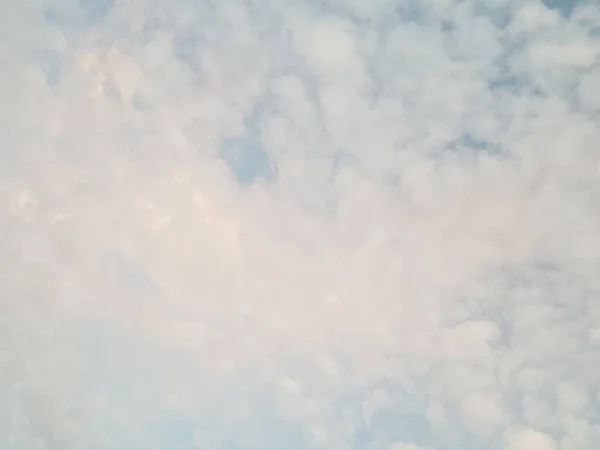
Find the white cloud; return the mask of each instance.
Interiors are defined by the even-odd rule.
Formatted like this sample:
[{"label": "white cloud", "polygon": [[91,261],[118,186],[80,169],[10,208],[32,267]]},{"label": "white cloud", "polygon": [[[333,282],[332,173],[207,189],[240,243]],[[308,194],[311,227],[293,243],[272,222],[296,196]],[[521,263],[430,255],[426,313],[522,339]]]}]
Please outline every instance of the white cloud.
[{"label": "white cloud", "polygon": [[442,339],[442,343],[448,356],[453,359],[464,358],[482,358],[491,355],[490,343],[498,339],[500,335],[499,331],[493,323],[486,321],[468,321],[460,324],[447,332]]},{"label": "white cloud", "polygon": [[548,8],[540,1],[529,1],[531,2],[526,2],[518,9],[513,26],[517,30],[524,32],[538,31],[541,28],[556,27],[561,20],[559,12]]},{"label": "white cloud", "polygon": [[284,2],[114,2],[98,2],[59,2],[0,5],[0,135],[0,270],[0,448],[31,448],[301,448],[410,450],[485,447],[512,450],[588,449],[600,438],[597,407],[600,315],[598,273],[600,237],[597,73],[599,9],[580,4],[568,18],[540,1],[497,1],[481,4],[443,0],[428,3],[335,1],[294,5]]},{"label": "white cloud", "polygon": [[510,433],[507,441],[506,450],[526,450],[530,449],[549,450],[555,450],[558,448],[554,440],[546,434],[529,429],[522,429]]},{"label": "white cloud", "polygon": [[414,444],[412,443],[396,443],[389,447],[389,450],[425,450],[425,448]]},{"label": "white cloud", "polygon": [[468,429],[475,435],[488,435],[497,430],[504,420],[504,413],[498,402],[491,394],[484,392],[469,394],[463,402],[462,407],[462,412],[463,420]]},{"label": "white cloud", "polygon": [[560,406],[566,409],[571,410],[579,410],[585,407],[589,401],[588,395],[580,389],[570,383],[563,383],[558,386],[557,392],[558,402]]},{"label": "white cloud", "polygon": [[304,57],[308,65],[307,67],[312,74],[324,78],[325,82],[342,81],[358,83],[358,87],[363,82],[364,72],[363,63],[358,52],[356,37],[356,32],[350,22],[338,17],[329,18],[311,17],[308,21],[292,22],[292,41],[300,56]]},{"label": "white cloud", "polygon": [[600,96],[598,86],[598,70],[596,69],[584,75],[582,75],[578,86],[580,99],[581,103],[585,106],[595,111],[600,110]]}]

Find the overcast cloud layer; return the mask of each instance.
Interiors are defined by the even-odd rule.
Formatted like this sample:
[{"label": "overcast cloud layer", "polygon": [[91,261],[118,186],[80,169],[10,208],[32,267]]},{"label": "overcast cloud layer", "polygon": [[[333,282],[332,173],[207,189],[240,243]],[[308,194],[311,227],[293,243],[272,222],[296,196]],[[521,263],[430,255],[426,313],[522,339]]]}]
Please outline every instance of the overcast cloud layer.
[{"label": "overcast cloud layer", "polygon": [[596,450],[600,441],[600,11],[596,3],[504,0],[466,1],[334,0],[324,1],[248,0],[197,1],[193,0],[3,0],[0,11],[0,448],[23,450],[296,450]]}]

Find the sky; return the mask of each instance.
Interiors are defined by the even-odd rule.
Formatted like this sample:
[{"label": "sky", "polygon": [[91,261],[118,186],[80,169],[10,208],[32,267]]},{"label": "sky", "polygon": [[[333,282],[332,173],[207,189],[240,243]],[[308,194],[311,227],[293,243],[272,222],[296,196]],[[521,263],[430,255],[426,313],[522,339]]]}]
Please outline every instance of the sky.
[{"label": "sky", "polygon": [[595,1],[537,0],[221,0],[1,0],[0,13],[0,449],[13,450],[593,450],[600,440],[600,8]]}]

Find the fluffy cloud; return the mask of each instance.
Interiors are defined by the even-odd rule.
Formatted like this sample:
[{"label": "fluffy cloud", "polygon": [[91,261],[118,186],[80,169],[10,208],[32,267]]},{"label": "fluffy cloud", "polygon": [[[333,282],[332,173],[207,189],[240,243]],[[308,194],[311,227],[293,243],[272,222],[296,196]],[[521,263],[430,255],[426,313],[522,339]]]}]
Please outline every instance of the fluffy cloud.
[{"label": "fluffy cloud", "polygon": [[506,448],[510,450],[530,449],[551,450],[555,450],[558,448],[554,440],[546,434],[528,429],[524,429],[516,431],[509,436]]},{"label": "fluffy cloud", "polygon": [[0,4],[0,130],[4,140],[0,159],[0,258],[2,273],[0,312],[0,447],[10,449],[142,449],[297,448],[418,450],[427,449],[583,450],[599,442],[600,238],[599,8],[583,2],[568,11],[540,1],[454,2],[328,1],[299,4],[271,1],[56,1]]}]

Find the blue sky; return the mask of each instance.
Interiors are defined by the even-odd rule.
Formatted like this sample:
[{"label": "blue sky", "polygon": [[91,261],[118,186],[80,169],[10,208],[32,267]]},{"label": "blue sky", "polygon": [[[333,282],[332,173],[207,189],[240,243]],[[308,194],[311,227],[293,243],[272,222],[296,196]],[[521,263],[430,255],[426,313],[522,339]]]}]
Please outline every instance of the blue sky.
[{"label": "blue sky", "polygon": [[50,0],[0,3],[0,269],[0,449],[65,450],[245,450],[312,449],[347,450],[592,450],[600,440],[600,208],[600,8],[594,2],[517,0],[463,1],[331,0],[327,1],[235,0],[222,1]]}]

